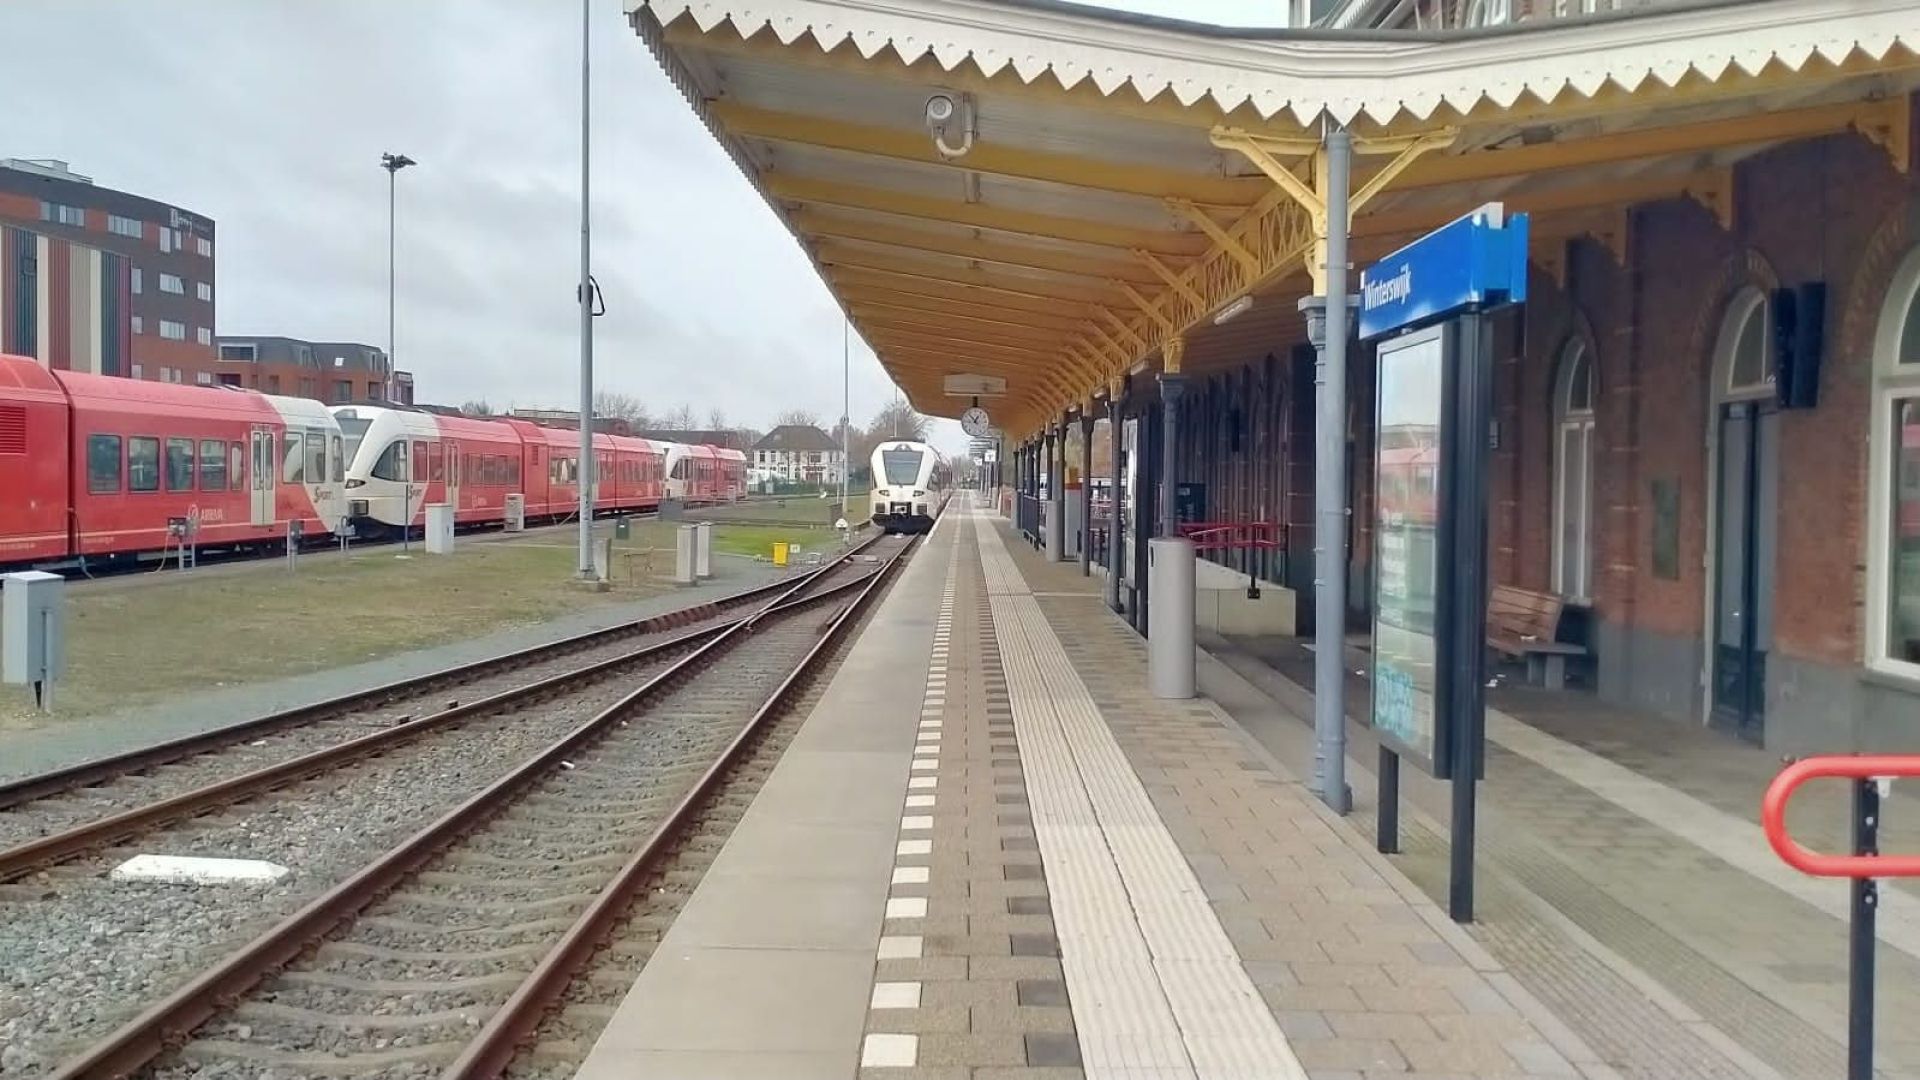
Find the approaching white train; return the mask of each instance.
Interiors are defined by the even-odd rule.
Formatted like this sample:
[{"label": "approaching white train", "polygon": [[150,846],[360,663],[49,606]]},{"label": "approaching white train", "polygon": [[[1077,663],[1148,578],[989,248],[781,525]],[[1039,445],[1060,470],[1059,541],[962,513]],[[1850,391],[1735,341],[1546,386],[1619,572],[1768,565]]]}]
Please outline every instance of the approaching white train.
[{"label": "approaching white train", "polygon": [[872,479],[871,521],[887,533],[926,532],[931,529],[947,484],[946,467],[938,452],[925,443],[905,441],[885,441],[875,448],[870,462]]}]

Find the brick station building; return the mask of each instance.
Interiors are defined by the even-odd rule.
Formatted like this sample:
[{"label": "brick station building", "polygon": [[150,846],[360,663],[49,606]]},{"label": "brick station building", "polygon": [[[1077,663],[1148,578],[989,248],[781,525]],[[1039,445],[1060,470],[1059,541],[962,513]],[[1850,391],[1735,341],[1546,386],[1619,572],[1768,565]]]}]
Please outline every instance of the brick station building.
[{"label": "brick station building", "polygon": [[[1337,128],[1353,145],[1350,263],[1360,267],[1489,201],[1531,215],[1530,303],[1496,318],[1490,564],[1492,580],[1560,598],[1559,638],[1588,650],[1578,690],[1661,723],[1709,724],[1788,753],[1920,744],[1920,182],[1913,176],[1920,5],[1912,0],[1613,3],[1342,3],[1311,6],[1312,29],[1247,31],[1010,0],[979,21],[932,0],[873,5],[786,0],[715,22],[682,0],[652,0],[633,11],[634,26],[784,222],[917,410],[953,416],[971,403],[941,389],[954,375],[1005,379],[1008,393],[990,404],[1014,451],[1005,472],[1030,487],[1071,428],[1114,427],[1124,543],[1109,545],[1111,602],[1144,624],[1144,552],[1165,483],[1200,485],[1204,519],[1273,523],[1285,549],[1212,555],[1295,596],[1298,634],[1311,630],[1315,368],[1298,302],[1325,289],[1333,153],[1324,133]],[[1356,345],[1349,368],[1349,625],[1364,628],[1373,576],[1373,352]]]}]

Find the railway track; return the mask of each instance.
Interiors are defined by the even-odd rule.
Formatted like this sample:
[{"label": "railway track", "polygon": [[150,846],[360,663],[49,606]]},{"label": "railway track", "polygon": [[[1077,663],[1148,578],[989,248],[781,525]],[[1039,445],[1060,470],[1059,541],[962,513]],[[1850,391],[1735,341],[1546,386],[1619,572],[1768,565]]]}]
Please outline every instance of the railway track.
[{"label": "railway track", "polygon": [[[515,766],[369,860],[55,1069],[53,1078],[350,1075],[475,1077],[547,1069],[553,1046],[576,1046],[603,1015],[615,981],[644,960],[651,934],[688,891],[784,745],[781,726],[810,677],[832,658],[868,601],[913,544],[905,538],[885,540],[876,564],[844,563],[661,664]],[[606,944],[619,925],[639,919],[640,936]],[[529,1042],[549,1050],[515,1063]]]},{"label": "railway track", "polygon": [[853,548],[846,556],[804,576],[739,592],[712,602],[291,709],[243,723],[0,785],[0,884],[117,839],[385,749],[401,741],[557,693],[610,667],[650,655],[646,650],[696,646],[749,611],[799,584],[830,588],[878,537]]}]

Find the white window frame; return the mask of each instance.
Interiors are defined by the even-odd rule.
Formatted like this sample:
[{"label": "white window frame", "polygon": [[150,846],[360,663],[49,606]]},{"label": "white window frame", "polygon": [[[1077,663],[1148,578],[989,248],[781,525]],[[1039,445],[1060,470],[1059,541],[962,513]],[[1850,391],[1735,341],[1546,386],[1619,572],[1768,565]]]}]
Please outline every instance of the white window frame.
[{"label": "white window frame", "polygon": [[144,282],[143,269],[137,266],[130,269],[130,276],[131,294],[138,295],[143,294]]},{"label": "white window frame", "polygon": [[1883,305],[1874,340],[1868,478],[1868,520],[1866,536],[1868,578],[1867,587],[1865,652],[1868,668],[1909,679],[1920,680],[1920,665],[1891,655],[1890,642],[1894,484],[1893,454],[1898,433],[1893,431],[1892,416],[1897,401],[1920,399],[1920,363],[1898,364],[1902,333],[1909,305],[1920,304],[1920,249],[1913,250],[1892,277]]},{"label": "white window frame", "polygon": [[174,295],[185,295],[184,279],[178,275],[163,272],[158,275],[158,287],[161,292]]},{"label": "white window frame", "polygon": [[202,257],[211,258],[213,253],[211,241],[203,237],[195,237],[196,254]]},{"label": "white window frame", "polygon": [[[1555,378],[1553,412],[1554,419],[1551,548],[1553,589],[1571,603],[1590,605],[1593,601],[1595,532],[1593,511],[1595,502],[1595,401],[1597,387],[1595,350],[1584,337],[1575,337],[1563,348]],[[1585,459],[1582,490],[1572,491],[1567,476],[1569,462],[1565,449],[1570,432],[1582,433]],[[1578,552],[1568,552],[1566,526],[1570,498],[1578,497],[1584,525],[1577,538]],[[1575,369],[1583,370],[1588,392],[1586,406],[1575,408],[1571,403]]]},{"label": "white window frame", "polygon": [[186,324],[173,320],[161,319],[159,323],[159,336],[166,340],[186,341]]},{"label": "white window frame", "polygon": [[133,315],[130,319],[130,330],[133,335],[140,335],[144,333],[144,320],[142,316],[138,315]]},{"label": "white window frame", "polygon": [[144,229],[143,223],[139,219],[122,216],[117,214],[109,213],[108,218],[108,231],[113,234],[138,239],[143,235]]},{"label": "white window frame", "polygon": [[206,327],[196,327],[196,339],[198,344],[205,346],[211,346],[213,343],[213,337],[211,329]]},{"label": "white window frame", "polygon": [[[1705,528],[1702,583],[1703,627],[1700,678],[1700,717],[1706,722],[1714,715],[1712,680],[1716,662],[1717,602],[1719,534],[1721,420],[1724,405],[1732,402],[1763,400],[1775,396],[1774,351],[1771,305],[1767,292],[1757,285],[1748,285],[1735,295],[1724,314],[1712,359],[1713,374],[1707,397],[1705,501],[1703,505]],[[1735,386],[1733,378],[1739,336],[1747,320],[1757,310],[1762,321],[1762,382]]]},{"label": "white window frame", "polygon": [[195,283],[196,298],[201,301],[210,303],[213,299],[212,286],[209,282],[202,281]]}]

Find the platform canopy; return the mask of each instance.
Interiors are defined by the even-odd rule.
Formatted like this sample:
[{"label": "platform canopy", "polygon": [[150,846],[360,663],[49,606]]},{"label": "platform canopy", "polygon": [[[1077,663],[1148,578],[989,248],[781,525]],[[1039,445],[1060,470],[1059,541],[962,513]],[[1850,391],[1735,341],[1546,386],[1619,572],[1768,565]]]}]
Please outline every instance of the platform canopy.
[{"label": "platform canopy", "polygon": [[[1233,366],[1304,340],[1296,301],[1319,290],[1327,182],[1322,133],[1332,122],[1355,136],[1353,260],[1361,264],[1491,199],[1534,214],[1534,261],[1561,274],[1568,242],[1591,237],[1624,256],[1631,205],[1688,196],[1729,222],[1737,207],[1731,165],[1774,144],[1853,130],[1884,148],[1903,171],[1911,159],[1910,93],[1920,81],[1920,0],[1771,0],[1654,3],[1615,15],[1540,20],[1467,32],[1246,31],[1155,19],[1042,0],[646,0],[631,7],[629,20],[694,108],[809,254],[820,275],[917,410],[953,417],[973,402],[948,392],[947,376],[1004,378],[1006,396],[986,402],[1002,429],[1021,436],[1110,392],[1127,373]],[[953,116],[937,131],[927,118],[935,96],[953,103]]]}]

